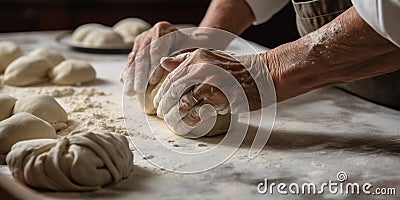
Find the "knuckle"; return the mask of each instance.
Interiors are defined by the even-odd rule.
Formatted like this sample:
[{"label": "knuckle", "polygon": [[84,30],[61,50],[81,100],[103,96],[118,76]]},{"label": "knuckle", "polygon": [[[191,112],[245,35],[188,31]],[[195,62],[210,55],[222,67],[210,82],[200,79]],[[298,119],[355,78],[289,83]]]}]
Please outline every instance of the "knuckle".
[{"label": "knuckle", "polygon": [[157,22],[154,26],[154,28],[157,28],[155,29],[160,28],[167,28],[172,26],[173,25],[166,21],[160,21],[162,22]]}]

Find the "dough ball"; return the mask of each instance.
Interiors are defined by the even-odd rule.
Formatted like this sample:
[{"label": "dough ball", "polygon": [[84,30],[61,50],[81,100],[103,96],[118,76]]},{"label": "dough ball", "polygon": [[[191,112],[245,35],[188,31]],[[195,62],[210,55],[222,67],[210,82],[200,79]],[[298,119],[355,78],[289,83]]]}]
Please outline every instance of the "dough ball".
[{"label": "dough ball", "polygon": [[60,85],[81,85],[79,84],[90,82],[96,79],[96,73],[93,67],[88,63],[83,61],[77,60],[66,60],[61,63],[51,70],[48,75],[50,79],[50,82]]},{"label": "dough ball", "polygon": [[6,159],[11,173],[13,177],[31,187],[39,189],[46,189],[56,191],[90,191],[95,190],[107,185],[115,184],[128,177],[133,168],[133,155],[129,148],[129,144],[125,136],[113,133],[103,132],[79,132],[63,137],[57,140],[41,139],[19,142],[13,146]]},{"label": "dough ball", "polygon": [[53,67],[46,59],[40,57],[27,55],[20,57],[15,60],[6,68],[4,76],[4,83],[8,85],[17,86],[27,86],[45,82],[47,79],[47,75],[48,71]]},{"label": "dough ball", "polygon": [[98,30],[90,31],[82,41],[82,45],[86,46],[95,47],[107,47],[124,46],[126,45],[123,40],[122,36],[121,36],[117,33],[113,32],[112,30],[102,29],[96,29]]},{"label": "dough ball", "polygon": [[117,33],[121,35],[126,43],[133,43],[136,37],[137,36],[143,32],[151,28],[151,25],[145,21],[141,19],[137,18],[128,18],[120,21],[116,24],[113,26],[113,30]]},{"label": "dough ball", "polygon": [[100,29],[109,29],[109,28],[103,25],[95,23],[91,23],[89,24],[85,24],[80,26],[73,32],[72,37],[73,41],[78,43],[82,42],[85,37],[86,37],[89,32]]},{"label": "dough ball", "polygon": [[2,41],[4,42],[0,42],[0,74],[4,72],[8,65],[17,58],[23,55],[23,53],[19,46],[15,43],[7,41]]},{"label": "dough ball", "polygon": [[[7,154],[10,150],[13,144],[17,143],[18,141],[34,139],[45,138],[56,138],[56,133],[53,127],[48,123],[43,120],[38,118],[31,114],[23,112],[24,113],[19,113],[12,116],[11,117],[0,122],[0,154]],[[0,162],[4,163],[4,160]]]},{"label": "dough ball", "polygon": [[64,56],[56,50],[54,49],[43,48],[39,48],[29,53],[28,55],[36,56],[41,57],[47,60],[53,67],[65,60]]},{"label": "dough ball", "polygon": [[27,112],[32,114],[46,121],[52,125],[56,130],[60,130],[67,127],[67,113],[59,103],[52,96],[46,95],[31,95],[31,96],[23,98],[18,99],[15,104],[13,111],[13,115],[14,114],[22,112]]},{"label": "dough ball", "polygon": [[6,94],[0,94],[0,121],[1,121],[11,116],[13,108],[14,108],[15,102],[18,100],[13,97]]}]

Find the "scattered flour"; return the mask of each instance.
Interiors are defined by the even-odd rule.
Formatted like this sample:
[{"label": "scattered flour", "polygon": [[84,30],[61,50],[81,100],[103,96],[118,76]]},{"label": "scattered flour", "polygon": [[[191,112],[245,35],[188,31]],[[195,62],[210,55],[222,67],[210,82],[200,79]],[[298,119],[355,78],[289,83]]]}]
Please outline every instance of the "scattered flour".
[{"label": "scattered flour", "polygon": [[64,108],[68,114],[67,128],[62,130],[57,133],[59,135],[66,135],[74,131],[79,131],[102,130],[109,131],[124,135],[128,135],[125,127],[120,96],[107,93],[96,87],[84,87],[58,86],[47,86],[35,87],[19,88],[7,86],[0,87],[0,93],[5,93],[13,96],[17,98],[23,97],[32,94],[47,94],[53,96]]}]

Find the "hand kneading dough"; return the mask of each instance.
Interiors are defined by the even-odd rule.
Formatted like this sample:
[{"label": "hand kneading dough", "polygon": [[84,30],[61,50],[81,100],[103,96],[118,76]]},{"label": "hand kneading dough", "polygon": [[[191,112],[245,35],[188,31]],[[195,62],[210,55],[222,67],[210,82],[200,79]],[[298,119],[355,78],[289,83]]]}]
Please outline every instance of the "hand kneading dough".
[{"label": "hand kneading dough", "polygon": [[109,29],[109,28],[103,25],[95,23],[91,23],[89,24],[85,24],[80,26],[73,32],[72,37],[73,41],[78,43],[83,41],[83,40],[87,35],[89,32],[100,29]]},{"label": "hand kneading dough", "polygon": [[141,19],[137,18],[128,18],[120,21],[116,24],[113,26],[113,30],[117,33],[121,35],[126,43],[133,43],[136,37],[137,36],[143,32],[151,28],[151,25],[145,21]]},{"label": "hand kneading dough", "polygon": [[15,60],[6,68],[4,76],[4,83],[8,85],[17,86],[26,86],[41,83],[47,81],[47,74],[49,70],[53,67],[46,59],[40,57],[27,55],[20,57]]},{"label": "hand kneading dough", "polygon": [[18,99],[15,104],[13,111],[13,115],[14,114],[22,112],[27,112],[32,114],[46,121],[52,125],[56,130],[60,130],[67,127],[67,113],[63,108],[52,96],[46,95],[31,95],[31,96],[23,98]]},{"label": "hand kneading dough", "polygon": [[[211,118],[201,123],[194,128],[189,134],[176,132],[176,134],[184,136],[190,134],[191,137],[198,136],[196,137],[203,136],[214,136],[226,133],[229,129],[231,118],[232,116],[233,121],[237,120],[237,115],[232,115],[229,113],[225,115],[217,115],[215,119]],[[154,106],[153,101],[155,97],[163,82],[169,73],[168,71],[164,70],[163,76],[160,82],[156,85],[152,85],[148,84],[145,95],[144,107],[145,113],[151,115],[156,114],[157,110]],[[211,123],[215,120],[215,124]]]},{"label": "hand kneading dough", "polygon": [[96,73],[93,67],[88,63],[83,61],[75,60],[66,60],[61,63],[51,70],[48,75],[50,79],[50,82],[60,85],[81,85],[79,84],[90,82],[96,79]]},{"label": "hand kneading dough", "polygon": [[57,51],[58,50],[42,48],[39,48],[35,50],[29,53],[30,54],[28,55],[41,57],[47,60],[51,65],[53,67],[57,65],[63,61],[65,60],[65,59],[62,54]]},{"label": "hand kneading dough", "polygon": [[[27,113],[19,113],[11,117],[0,122],[0,154],[0,158],[9,152],[13,144],[17,143],[18,141],[34,139],[45,138],[56,138],[56,133],[53,127],[48,123],[38,118],[31,114]],[[4,160],[0,160],[1,163],[4,163]]]},{"label": "hand kneading dough", "polygon": [[120,46],[124,46],[126,45],[123,40],[122,36],[121,36],[117,33],[113,32],[112,30],[102,29],[96,29],[98,30],[91,31],[86,35],[82,41],[82,45],[86,46],[97,47],[107,47]]},{"label": "hand kneading dough", "polygon": [[107,185],[115,184],[128,177],[133,168],[133,155],[130,150],[128,142],[125,136],[113,133],[79,132],[61,138],[57,140],[41,139],[19,142],[13,146],[11,151],[7,156],[7,163],[13,177],[33,188],[53,190],[56,191],[88,191],[95,190]]},{"label": "hand kneading dough", "polygon": [[0,74],[3,73],[7,66],[13,61],[17,58],[23,55],[23,53],[18,45],[12,42],[4,41],[5,42],[0,42]]},{"label": "hand kneading dough", "polygon": [[0,121],[1,121],[11,116],[13,108],[14,108],[15,103],[17,99],[14,98],[14,97],[4,94],[0,94]]}]

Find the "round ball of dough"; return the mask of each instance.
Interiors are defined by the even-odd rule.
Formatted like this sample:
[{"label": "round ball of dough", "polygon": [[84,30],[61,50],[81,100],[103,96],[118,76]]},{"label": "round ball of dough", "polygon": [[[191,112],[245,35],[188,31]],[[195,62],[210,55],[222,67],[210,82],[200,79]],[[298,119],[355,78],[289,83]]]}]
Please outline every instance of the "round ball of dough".
[{"label": "round ball of dough", "polygon": [[31,187],[39,189],[45,189],[57,191],[90,191],[95,190],[107,185],[115,184],[128,177],[133,168],[133,155],[129,148],[128,140],[123,136],[118,134],[105,132],[79,132],[74,134],[63,137],[57,140],[42,139],[19,142],[13,146],[6,159],[11,173],[13,177]]},{"label": "round ball of dough", "polygon": [[47,48],[39,48],[29,53],[28,55],[41,57],[47,60],[53,67],[65,60],[64,56],[56,50]]},{"label": "round ball of dough", "polygon": [[17,86],[27,86],[45,82],[47,79],[47,75],[48,71],[52,68],[51,64],[45,59],[40,57],[34,56],[22,56],[13,61],[6,69],[4,75],[4,83],[8,85]]},{"label": "round ball of dough", "polygon": [[82,45],[86,46],[95,47],[107,47],[124,46],[126,45],[123,40],[122,36],[121,36],[117,33],[113,32],[112,30],[102,29],[98,29],[96,30],[90,31],[82,41]]},{"label": "round ball of dough", "polygon": [[93,67],[88,63],[83,61],[77,60],[66,60],[61,63],[51,70],[48,75],[50,79],[50,82],[60,85],[81,85],[79,84],[90,82],[96,79],[96,73]]},{"label": "round ball of dough", "polygon": [[121,35],[126,43],[133,43],[136,37],[137,36],[143,32],[151,28],[151,25],[145,21],[141,19],[137,18],[128,18],[120,21],[116,24],[113,26],[113,30],[117,33]]},{"label": "round ball of dough", "polygon": [[2,41],[4,42],[0,42],[0,73],[3,73],[7,66],[13,61],[17,58],[23,55],[23,53],[19,46],[15,43],[7,41]]},{"label": "round ball of dough", "polygon": [[30,113],[46,121],[52,125],[56,130],[60,130],[67,127],[67,113],[59,103],[52,96],[46,95],[34,95],[27,97],[18,99],[15,104],[13,111],[13,114],[24,112]]},{"label": "round ball of dough", "polygon": [[0,94],[0,121],[1,121],[11,116],[13,108],[14,108],[15,102],[18,100],[13,97],[6,94]]},{"label": "round ball of dough", "polygon": [[90,24],[85,24],[80,26],[73,32],[72,37],[73,41],[78,43],[82,42],[85,37],[86,37],[89,32],[100,29],[109,29],[109,28],[101,24],[93,23],[88,23]]},{"label": "round ball of dough", "polygon": [[7,154],[10,150],[13,144],[17,143],[18,141],[34,139],[45,138],[56,138],[56,133],[54,128],[50,124],[39,118],[31,114],[27,113],[19,113],[12,116],[11,117],[0,122],[0,154]]}]

